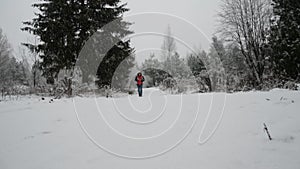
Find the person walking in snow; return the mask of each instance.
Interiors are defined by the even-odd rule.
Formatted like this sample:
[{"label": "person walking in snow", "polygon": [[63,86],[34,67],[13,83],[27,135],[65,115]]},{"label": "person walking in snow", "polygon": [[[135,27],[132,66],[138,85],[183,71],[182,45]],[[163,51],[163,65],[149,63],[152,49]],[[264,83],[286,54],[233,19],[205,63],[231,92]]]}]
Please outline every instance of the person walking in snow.
[{"label": "person walking in snow", "polygon": [[142,90],[144,79],[145,81],[144,77],[140,71],[135,78],[135,80],[137,83],[137,85],[139,97],[142,97]]}]

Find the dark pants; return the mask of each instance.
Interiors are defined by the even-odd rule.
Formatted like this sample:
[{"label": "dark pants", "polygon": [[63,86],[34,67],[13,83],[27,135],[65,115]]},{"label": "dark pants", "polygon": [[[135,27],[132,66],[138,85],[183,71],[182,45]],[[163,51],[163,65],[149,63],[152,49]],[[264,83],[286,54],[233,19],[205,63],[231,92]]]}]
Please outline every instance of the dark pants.
[{"label": "dark pants", "polygon": [[142,89],[143,85],[137,85],[138,91],[139,96],[142,97]]}]

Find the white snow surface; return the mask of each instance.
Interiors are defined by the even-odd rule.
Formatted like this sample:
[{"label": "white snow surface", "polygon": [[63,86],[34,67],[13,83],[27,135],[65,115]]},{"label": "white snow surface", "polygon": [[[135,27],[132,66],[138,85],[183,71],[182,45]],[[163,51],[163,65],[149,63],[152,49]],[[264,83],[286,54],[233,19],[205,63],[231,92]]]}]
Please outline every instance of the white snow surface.
[{"label": "white snow surface", "polygon": [[[27,96],[15,101],[0,101],[0,169],[131,169],[250,169],[295,169],[300,168],[300,91],[274,90],[267,92],[243,92],[231,94],[215,93],[176,95],[165,94],[157,89],[145,89],[142,99],[135,95],[115,98],[93,97],[88,97],[65,98],[51,102],[49,97],[42,101],[40,96]],[[269,141],[262,123],[266,124],[273,140]]]}]

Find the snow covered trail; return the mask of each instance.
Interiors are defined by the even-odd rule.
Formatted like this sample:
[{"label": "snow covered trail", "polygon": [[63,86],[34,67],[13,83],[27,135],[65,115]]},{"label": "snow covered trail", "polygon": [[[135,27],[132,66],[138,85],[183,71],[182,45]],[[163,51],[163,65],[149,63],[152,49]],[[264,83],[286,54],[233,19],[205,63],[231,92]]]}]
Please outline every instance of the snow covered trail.
[{"label": "snow covered trail", "polygon": [[[250,169],[256,168],[261,169],[295,169],[300,167],[300,113],[300,92],[281,90],[273,90],[269,92],[254,92],[227,94],[225,99],[225,94],[206,94],[168,95],[156,89],[145,89],[144,97],[140,98],[135,95],[118,98],[80,98],[55,100],[49,104],[49,98],[42,100],[38,97],[27,97],[17,101],[0,102],[0,169],[14,169],[18,168],[31,169],[51,168],[49,169],[84,168],[91,169],[95,168],[150,169],[156,168],[189,169],[203,168],[210,169],[217,168]],[[269,141],[263,129],[263,123],[266,123],[274,140]],[[199,144],[199,138],[201,132],[200,143],[213,133],[206,142]],[[225,100],[225,107],[223,117],[221,111]],[[217,121],[222,117],[219,126]]]}]

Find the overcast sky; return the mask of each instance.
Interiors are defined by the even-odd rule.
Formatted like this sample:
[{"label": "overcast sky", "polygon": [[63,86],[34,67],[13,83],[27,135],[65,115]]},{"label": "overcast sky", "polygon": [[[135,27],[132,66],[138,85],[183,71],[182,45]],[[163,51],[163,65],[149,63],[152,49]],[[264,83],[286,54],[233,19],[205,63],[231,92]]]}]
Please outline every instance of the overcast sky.
[{"label": "overcast sky", "polygon": [[[207,50],[209,46],[209,41],[216,29],[216,16],[218,9],[219,11],[220,0],[187,0],[183,1],[175,0],[123,0],[122,3],[127,3],[130,11],[125,14],[125,19],[134,22],[133,26],[130,28],[136,33],[130,37],[133,46],[136,50],[136,55],[141,58],[145,58],[151,53],[155,53],[159,54],[159,50],[162,44],[163,38],[160,34],[165,33],[168,25],[170,25],[173,34],[176,39],[177,49],[180,54],[183,55],[190,52],[190,48],[202,48]],[[31,20],[34,16],[31,4],[37,1],[35,0],[1,0],[0,13],[0,26],[5,34],[6,34],[16,53],[21,42],[26,42],[30,35],[26,32],[19,31],[22,26],[22,21]],[[149,34],[149,32],[153,32],[155,34]]]}]

